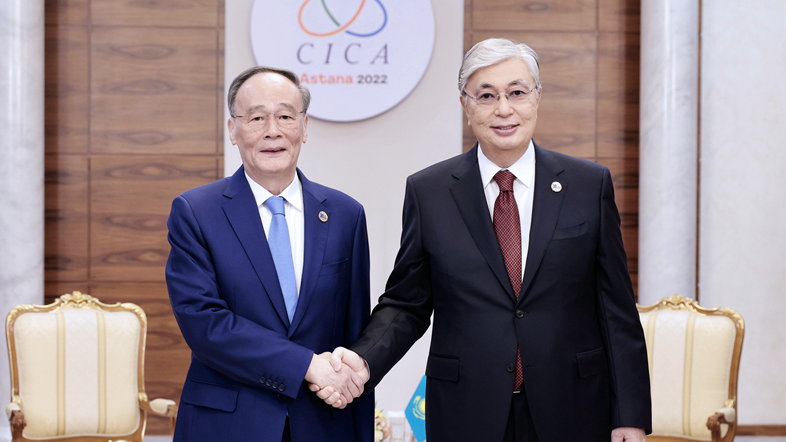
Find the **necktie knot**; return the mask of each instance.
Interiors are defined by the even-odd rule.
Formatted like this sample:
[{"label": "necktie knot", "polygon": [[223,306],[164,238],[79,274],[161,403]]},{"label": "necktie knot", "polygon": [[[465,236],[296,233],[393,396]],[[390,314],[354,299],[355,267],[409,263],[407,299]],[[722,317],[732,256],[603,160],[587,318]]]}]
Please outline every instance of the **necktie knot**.
[{"label": "necktie knot", "polygon": [[281,215],[285,214],[285,201],[286,201],[283,197],[277,196],[270,196],[264,203],[272,213],[274,215]]},{"label": "necktie knot", "polygon": [[494,177],[494,179],[497,183],[499,187],[501,192],[509,191],[513,191],[513,183],[516,177],[508,170],[500,170]]}]

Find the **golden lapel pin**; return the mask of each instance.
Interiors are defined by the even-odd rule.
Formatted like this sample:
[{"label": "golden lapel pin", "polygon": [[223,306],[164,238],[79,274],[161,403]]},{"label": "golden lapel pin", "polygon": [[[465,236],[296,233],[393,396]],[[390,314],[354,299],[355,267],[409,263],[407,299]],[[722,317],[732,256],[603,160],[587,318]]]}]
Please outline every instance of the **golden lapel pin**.
[{"label": "golden lapel pin", "polygon": [[323,222],[323,223],[328,221],[328,216],[325,211],[320,211],[318,215],[319,220]]}]

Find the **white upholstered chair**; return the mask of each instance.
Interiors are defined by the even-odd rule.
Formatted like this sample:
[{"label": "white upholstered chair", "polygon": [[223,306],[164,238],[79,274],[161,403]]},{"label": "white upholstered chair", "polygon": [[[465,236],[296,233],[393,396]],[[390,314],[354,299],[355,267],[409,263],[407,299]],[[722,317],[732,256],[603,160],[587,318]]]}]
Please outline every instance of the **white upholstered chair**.
[{"label": "white upholstered chair", "polygon": [[170,424],[173,429],[178,408],[174,401],[164,399],[148,400],[144,387],[144,358],[147,324],[146,315],[138,305],[127,303],[107,305],[88,295],[76,292],[62,296],[47,306],[23,305],[12,310],[7,317],[6,332],[12,379],[12,401],[6,409],[11,425],[13,441],[54,440],[66,442],[143,441],[148,412],[170,417]]},{"label": "white upholstered chair", "polygon": [[653,434],[647,438],[649,442],[664,441],[733,441],[736,431],[737,385],[739,366],[744,333],[744,320],[738,313],[728,308],[704,309],[694,300],[675,295],[664,299],[654,306],[637,306],[646,338],[652,391]]}]

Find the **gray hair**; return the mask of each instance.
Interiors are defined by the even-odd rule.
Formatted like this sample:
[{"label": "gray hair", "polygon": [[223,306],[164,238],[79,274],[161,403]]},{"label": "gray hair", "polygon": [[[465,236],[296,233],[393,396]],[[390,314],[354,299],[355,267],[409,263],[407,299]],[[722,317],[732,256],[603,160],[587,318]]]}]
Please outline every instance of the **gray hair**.
[{"label": "gray hair", "polygon": [[458,86],[460,92],[462,96],[466,95],[466,87],[468,80],[474,72],[482,68],[494,65],[507,60],[517,58],[522,59],[526,64],[535,81],[535,88],[540,89],[538,56],[534,50],[525,44],[521,43],[518,44],[508,39],[496,38],[490,38],[477,43],[465,54],[459,73]]},{"label": "gray hair", "polygon": [[256,75],[264,73],[273,73],[278,74],[288,79],[299,89],[302,99],[303,111],[307,111],[311,98],[310,92],[305,86],[301,85],[299,79],[295,73],[287,69],[260,66],[256,66],[248,69],[237,76],[232,82],[228,90],[227,99],[230,115],[234,116],[234,105],[237,94],[240,88],[247,80]]}]

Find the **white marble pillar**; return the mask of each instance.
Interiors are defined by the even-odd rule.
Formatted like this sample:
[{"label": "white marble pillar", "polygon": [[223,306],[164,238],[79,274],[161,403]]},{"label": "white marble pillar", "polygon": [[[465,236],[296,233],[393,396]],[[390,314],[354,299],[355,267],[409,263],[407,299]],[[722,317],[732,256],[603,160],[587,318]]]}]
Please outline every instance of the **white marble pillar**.
[{"label": "white marble pillar", "polygon": [[[21,303],[43,303],[44,224],[44,0],[1,0],[0,5],[0,315],[3,321],[10,309]],[[4,409],[10,397],[10,381],[6,350],[4,344],[0,356],[0,409]],[[10,440],[10,431],[3,412],[0,422],[0,441]]]},{"label": "white marble pillar", "polygon": [[641,21],[640,160],[639,255],[639,275],[638,284],[639,302],[646,305],[654,303],[663,297],[678,293],[687,297],[696,298],[697,242],[697,138],[699,58],[699,0],[642,0]]}]

